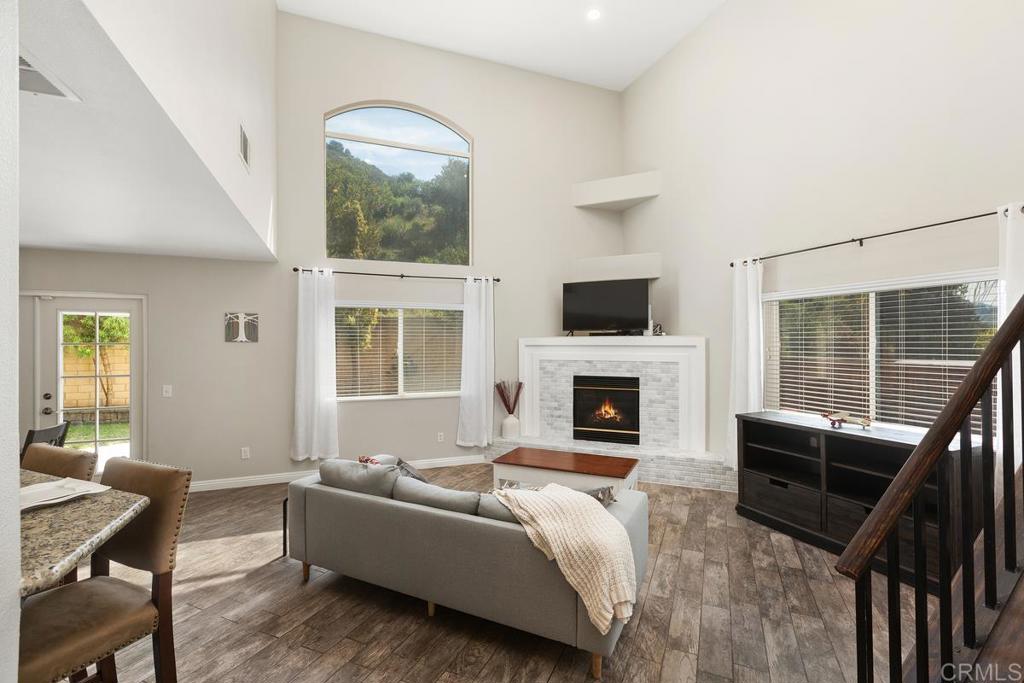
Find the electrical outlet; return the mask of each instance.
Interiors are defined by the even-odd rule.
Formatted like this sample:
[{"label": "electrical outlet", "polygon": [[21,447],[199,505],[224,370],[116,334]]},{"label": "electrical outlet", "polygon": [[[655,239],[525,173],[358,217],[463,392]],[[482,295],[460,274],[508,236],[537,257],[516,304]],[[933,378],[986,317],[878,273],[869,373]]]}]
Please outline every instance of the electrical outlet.
[{"label": "electrical outlet", "polygon": [[444,432],[437,432],[437,442],[439,443],[443,443],[445,439],[445,435]]},{"label": "electrical outlet", "polygon": [[241,459],[246,460],[250,458],[251,454],[250,447],[241,447]]},{"label": "electrical outlet", "polygon": [[168,384],[164,384],[166,385],[162,385],[162,397],[169,398],[173,396],[173,386]]}]

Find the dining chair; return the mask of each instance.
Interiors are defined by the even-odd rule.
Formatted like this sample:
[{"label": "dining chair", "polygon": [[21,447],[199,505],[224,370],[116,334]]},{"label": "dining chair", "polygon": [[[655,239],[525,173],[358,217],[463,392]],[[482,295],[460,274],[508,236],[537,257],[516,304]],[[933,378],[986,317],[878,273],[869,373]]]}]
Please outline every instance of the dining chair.
[{"label": "dining chair", "polygon": [[91,482],[97,463],[97,454],[75,449],[62,448],[43,443],[33,443],[28,446],[21,463],[21,468],[62,478],[67,477]]},{"label": "dining chair", "polygon": [[27,430],[26,437],[20,455],[20,459],[23,460],[30,445],[37,443],[46,443],[53,446],[61,447],[64,445],[70,423],[66,421],[54,426],[38,429],[31,429]]},{"label": "dining chair", "polygon": [[[117,683],[115,652],[148,635],[152,636],[156,683],[177,683],[173,635],[171,588],[178,540],[191,479],[191,471],[116,457],[106,463],[102,483],[121,490],[147,496],[151,502],[144,511],[97,550],[92,557],[92,577],[26,598],[22,606],[19,670],[19,683],[50,683],[69,677],[94,683]],[[109,576],[110,561],[152,573],[151,590]],[[96,672],[86,678],[81,675],[92,663],[97,665]]]}]

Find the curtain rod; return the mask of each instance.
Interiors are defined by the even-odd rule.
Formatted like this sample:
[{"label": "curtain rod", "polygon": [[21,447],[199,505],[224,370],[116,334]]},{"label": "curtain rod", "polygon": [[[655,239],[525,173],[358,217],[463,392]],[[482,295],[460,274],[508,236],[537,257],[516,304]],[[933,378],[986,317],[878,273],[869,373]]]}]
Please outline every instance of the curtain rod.
[{"label": "curtain rod", "polygon": [[[753,261],[762,261],[844,245],[855,244],[863,246],[864,241],[910,232],[997,215],[999,211],[990,212],[954,219],[913,227],[896,230],[840,241],[754,258]],[[1003,215],[1008,215],[1008,209],[1003,209]],[[730,261],[729,266],[734,267],[735,263]],[[1024,213],[1024,207],[1020,210]]]},{"label": "curtain rod", "polygon": [[[403,279],[427,279],[450,280],[456,280],[463,281],[467,279],[472,279],[476,280],[484,278],[477,277],[467,278],[468,277],[447,276],[413,275],[401,273],[397,274],[373,272],[345,271],[341,271],[331,270],[332,275],[355,275],[385,277],[391,277]],[[313,272],[313,268],[307,268],[293,267],[293,272]],[[496,277],[492,279],[496,283],[502,282],[500,278]]]}]

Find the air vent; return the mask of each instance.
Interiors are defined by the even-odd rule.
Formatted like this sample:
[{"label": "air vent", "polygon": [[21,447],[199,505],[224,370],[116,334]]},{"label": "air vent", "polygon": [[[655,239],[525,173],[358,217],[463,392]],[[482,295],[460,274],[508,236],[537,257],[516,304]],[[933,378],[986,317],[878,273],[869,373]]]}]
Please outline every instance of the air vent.
[{"label": "air vent", "polygon": [[38,68],[25,56],[19,56],[19,90],[37,95],[46,95],[80,101],[77,96],[55,78],[46,74]]},{"label": "air vent", "polygon": [[239,152],[241,159],[247,170],[250,168],[250,143],[246,132],[240,124],[239,129]]}]

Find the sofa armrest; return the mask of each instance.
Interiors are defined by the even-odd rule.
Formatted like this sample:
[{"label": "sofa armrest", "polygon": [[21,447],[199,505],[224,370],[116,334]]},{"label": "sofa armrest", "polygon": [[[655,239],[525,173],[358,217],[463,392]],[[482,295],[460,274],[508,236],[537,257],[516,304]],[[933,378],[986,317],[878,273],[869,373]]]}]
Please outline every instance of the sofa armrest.
[{"label": "sofa armrest", "polygon": [[320,483],[320,478],[318,473],[291,482],[288,487],[288,517],[289,557],[306,563],[306,492],[309,487]]},{"label": "sofa armrest", "polygon": [[[638,597],[645,574],[648,554],[648,497],[644,492],[633,490],[620,490],[616,495],[617,500],[607,510],[623,525],[629,537],[634,560]],[[602,636],[590,621],[586,608],[581,598],[577,597],[577,648],[599,655],[610,656],[613,652],[616,644],[625,624],[620,620],[614,619],[609,633]]]}]

